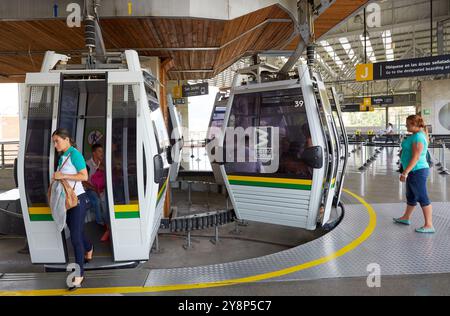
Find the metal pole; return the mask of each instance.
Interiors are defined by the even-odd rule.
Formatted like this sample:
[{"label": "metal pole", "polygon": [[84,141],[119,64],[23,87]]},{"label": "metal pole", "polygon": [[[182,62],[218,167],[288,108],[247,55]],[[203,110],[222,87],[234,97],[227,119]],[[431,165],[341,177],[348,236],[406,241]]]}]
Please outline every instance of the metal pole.
[{"label": "metal pole", "polygon": [[190,207],[192,205],[191,196],[191,183],[189,180],[188,185],[188,203]]},{"label": "metal pole", "polygon": [[207,209],[209,212],[210,208],[209,198],[210,194],[210,184],[208,181],[207,185],[208,189],[207,194]]},{"label": "metal pole", "polygon": [[215,230],[215,234],[214,239],[212,239],[209,241],[215,245],[217,245],[219,242],[219,236],[218,223],[216,223]]},{"label": "metal pole", "polygon": [[446,167],[446,160],[445,156],[446,146],[444,141],[442,144],[442,162],[441,160],[442,168],[441,166],[442,172],[441,170],[440,174],[445,175],[450,175],[450,174],[447,168]]},{"label": "metal pole", "polygon": [[2,160],[2,169],[5,169],[5,152],[4,148],[5,144],[2,144],[1,150]]},{"label": "metal pole", "polygon": [[433,0],[430,0],[430,56],[433,56]]},{"label": "metal pole", "polygon": [[187,250],[192,248],[191,239],[191,233],[189,230],[187,233],[187,237],[186,242],[188,242],[184,245],[183,246],[184,249]]},{"label": "metal pole", "polygon": [[155,252],[158,253],[160,252],[159,241],[159,237],[157,232],[155,239]]},{"label": "metal pole", "polygon": [[367,64],[367,31],[366,14],[366,9],[364,8],[364,39],[364,44],[365,60],[365,64]]}]

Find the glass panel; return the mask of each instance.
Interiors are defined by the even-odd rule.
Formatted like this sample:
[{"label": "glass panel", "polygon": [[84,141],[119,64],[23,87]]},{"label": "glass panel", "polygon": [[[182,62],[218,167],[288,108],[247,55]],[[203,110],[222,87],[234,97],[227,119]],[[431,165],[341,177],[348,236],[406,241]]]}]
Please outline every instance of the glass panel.
[{"label": "glass panel", "polygon": [[25,146],[24,171],[25,190],[29,207],[47,206],[47,192],[49,185],[49,156],[52,146],[51,141],[52,115],[54,92],[54,87],[31,87]]},{"label": "glass panel", "polygon": [[413,115],[416,114],[416,110],[415,106],[403,106],[401,107],[390,107],[388,108],[389,114],[388,113],[389,118],[389,122],[387,123],[392,123],[394,126],[394,133],[397,134],[404,134],[407,132],[406,123],[406,119],[409,115]]},{"label": "glass panel", "polygon": [[[112,176],[114,203],[118,205],[138,204],[137,175],[137,150],[136,146],[137,126],[137,106],[133,92],[132,86],[117,85],[113,86],[112,109],[112,149]],[[138,217],[139,214],[135,212],[125,212],[124,214],[130,217]]]},{"label": "glass panel", "polygon": [[106,98],[107,89],[106,80],[101,82],[89,82],[87,88],[88,95],[87,96],[87,102],[84,123],[84,142],[83,152],[86,159],[91,158],[91,147],[95,144],[101,144],[105,150],[106,140],[106,110],[107,96]]},{"label": "glass panel", "polygon": [[320,97],[321,97],[320,101],[322,104],[319,111],[322,118],[323,122],[327,122],[324,125],[324,130],[328,143],[328,147],[330,151],[329,153],[333,155],[332,157],[334,160],[335,167],[334,172],[332,175],[332,180],[336,178],[338,171],[338,167],[337,169],[339,163],[337,138],[336,131],[336,126],[333,119],[332,114],[332,110],[331,106],[326,90],[320,90]]},{"label": "glass panel", "polygon": [[75,81],[63,81],[61,94],[61,98],[59,104],[59,108],[58,127],[67,129],[72,137],[75,138],[75,135],[77,126],[78,110],[80,91],[79,86],[79,82]]},{"label": "glass panel", "polygon": [[211,140],[213,139],[217,136],[216,134],[218,130],[222,128],[225,117],[226,111],[226,107],[224,106],[216,106],[213,110],[213,111],[211,119],[209,132],[207,136],[207,138]]},{"label": "glass panel", "polygon": [[342,115],[343,121],[348,133],[354,133],[357,129],[364,133],[370,130],[377,131],[382,130],[384,131],[386,127],[386,112],[385,108],[375,108],[374,112],[343,112]]},{"label": "glass panel", "polygon": [[[313,170],[305,164],[301,158],[303,151],[307,148],[312,146],[312,142],[302,93],[300,89],[286,89],[281,90],[235,95],[229,121],[228,127],[241,127],[245,129],[249,127],[275,127],[279,129],[279,165],[278,170],[274,173],[264,174],[264,176],[283,177],[290,177],[304,179],[312,179]],[[245,145],[246,162],[230,162],[224,163],[227,174],[263,174],[264,170],[260,161],[256,162],[252,162],[248,161],[251,150],[249,142],[249,138],[247,135]],[[234,160],[236,161],[238,155],[235,154]]]},{"label": "glass panel", "polygon": [[145,146],[143,146],[143,172],[144,190],[144,196],[146,192],[147,180],[147,162],[146,157]]},{"label": "glass panel", "polygon": [[146,84],[145,85],[145,89],[148,101],[149,106],[151,110],[152,111],[156,111],[160,106],[158,102],[158,98],[156,92]]}]

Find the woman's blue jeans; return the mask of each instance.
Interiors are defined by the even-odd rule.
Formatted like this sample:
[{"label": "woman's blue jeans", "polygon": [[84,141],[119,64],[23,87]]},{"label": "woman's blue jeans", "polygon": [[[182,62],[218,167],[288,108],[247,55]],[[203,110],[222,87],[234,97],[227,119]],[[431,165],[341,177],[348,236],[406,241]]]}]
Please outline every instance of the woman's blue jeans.
[{"label": "woman's blue jeans", "polygon": [[407,204],[411,206],[416,206],[418,202],[422,206],[420,207],[425,207],[431,204],[428,196],[427,187],[427,180],[429,173],[429,168],[423,168],[425,169],[420,169],[409,173],[406,182],[406,192]]},{"label": "woman's blue jeans", "polygon": [[100,225],[104,225],[105,223],[102,212],[101,203],[100,199],[98,195],[95,191],[91,190],[86,190],[86,193],[89,198],[91,205],[94,209],[95,213],[96,223]]},{"label": "woman's blue jeans", "polygon": [[86,252],[92,250],[92,245],[85,236],[84,228],[85,226],[85,218],[89,203],[88,195],[84,193],[78,196],[78,200],[79,202],[77,206],[71,209],[67,210],[67,214],[66,221],[68,227],[70,231],[71,242],[74,250],[76,263],[80,266],[80,276],[84,276],[84,257]]}]

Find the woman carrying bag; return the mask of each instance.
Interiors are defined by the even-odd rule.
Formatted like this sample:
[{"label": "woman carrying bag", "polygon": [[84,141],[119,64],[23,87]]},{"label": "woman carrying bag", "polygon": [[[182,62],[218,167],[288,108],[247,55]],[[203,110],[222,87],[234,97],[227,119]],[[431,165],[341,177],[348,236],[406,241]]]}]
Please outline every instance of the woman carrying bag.
[{"label": "woman carrying bag", "polygon": [[86,238],[84,232],[85,219],[89,201],[81,182],[88,180],[88,176],[85,159],[79,151],[75,148],[76,146],[67,129],[59,128],[52,135],[52,139],[56,150],[62,154],[59,160],[58,169],[54,174],[52,180],[57,181],[66,180],[71,189],[74,191],[78,199],[78,205],[67,210],[66,221],[68,227],[70,231],[71,241],[75,255],[75,260],[80,268],[80,276],[74,278],[73,285],[69,287],[69,290],[73,290],[81,286],[84,279],[84,264],[85,260],[92,260],[93,246]]}]

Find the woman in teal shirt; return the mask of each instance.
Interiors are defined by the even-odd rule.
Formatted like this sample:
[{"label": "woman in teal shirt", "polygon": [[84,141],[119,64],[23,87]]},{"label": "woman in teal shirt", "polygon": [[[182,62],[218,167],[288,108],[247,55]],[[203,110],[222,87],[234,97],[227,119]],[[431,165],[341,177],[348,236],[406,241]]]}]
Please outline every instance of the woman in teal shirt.
[{"label": "woman in teal shirt", "polygon": [[419,233],[435,233],[432,221],[432,206],[428,196],[426,184],[429,173],[429,165],[427,161],[428,143],[428,135],[426,126],[422,118],[418,115],[410,115],[406,121],[407,131],[413,134],[402,142],[401,164],[404,170],[400,177],[400,182],[406,182],[406,191],[407,205],[405,213],[401,218],[393,218],[395,222],[406,225],[410,225],[410,218],[417,204],[420,204],[424,214],[425,222],[424,226],[415,230]]}]

